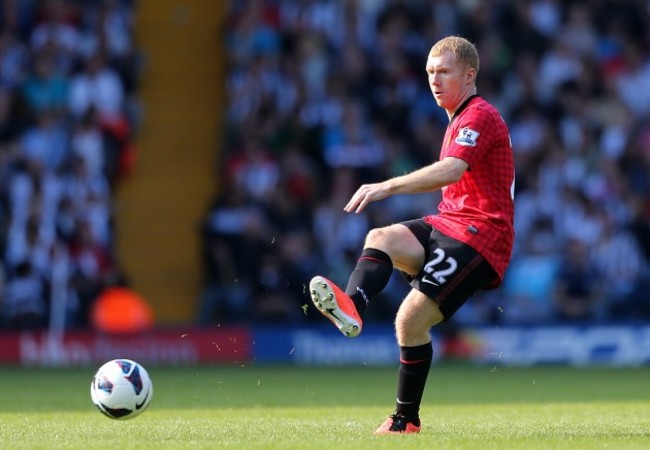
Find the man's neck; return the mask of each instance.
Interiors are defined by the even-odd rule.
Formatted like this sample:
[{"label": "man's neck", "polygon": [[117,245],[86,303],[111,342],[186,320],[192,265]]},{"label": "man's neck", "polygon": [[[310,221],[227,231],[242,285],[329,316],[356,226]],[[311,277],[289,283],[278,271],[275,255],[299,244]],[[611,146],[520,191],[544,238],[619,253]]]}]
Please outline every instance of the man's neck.
[{"label": "man's neck", "polygon": [[450,121],[451,121],[458,111],[467,103],[468,99],[469,99],[477,94],[477,90],[475,86],[474,86],[466,92],[466,93],[462,98],[457,104],[455,108],[452,110],[447,110],[447,114]]}]

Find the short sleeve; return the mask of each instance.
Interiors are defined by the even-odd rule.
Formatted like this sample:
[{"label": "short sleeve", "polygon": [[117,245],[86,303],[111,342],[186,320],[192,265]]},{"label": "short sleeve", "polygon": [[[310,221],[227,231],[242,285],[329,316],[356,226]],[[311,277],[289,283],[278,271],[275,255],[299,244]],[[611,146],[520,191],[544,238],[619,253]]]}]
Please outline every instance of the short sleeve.
[{"label": "short sleeve", "polygon": [[452,156],[464,160],[471,167],[481,160],[487,151],[494,146],[496,140],[498,135],[494,115],[488,111],[481,109],[473,109],[467,111],[459,117],[458,125],[454,127],[453,134],[450,138],[446,156]]}]

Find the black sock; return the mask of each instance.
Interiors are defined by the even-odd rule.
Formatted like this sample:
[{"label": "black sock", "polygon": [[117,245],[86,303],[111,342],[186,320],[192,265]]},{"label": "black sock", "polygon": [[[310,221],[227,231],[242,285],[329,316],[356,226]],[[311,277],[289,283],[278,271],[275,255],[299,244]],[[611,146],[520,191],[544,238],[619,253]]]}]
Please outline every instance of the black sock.
[{"label": "black sock", "polygon": [[407,418],[419,421],[419,410],[427,378],[431,364],[433,351],[431,342],[426,344],[414,347],[400,347],[400,364],[398,374],[398,386],[396,408],[396,413],[406,416]]},{"label": "black sock", "polygon": [[389,281],[392,274],[393,268],[392,262],[389,255],[380,250],[371,248],[365,248],[359,258],[355,269],[351,274],[345,291],[354,302],[358,312],[362,314],[371,299],[381,292],[385,288]]}]

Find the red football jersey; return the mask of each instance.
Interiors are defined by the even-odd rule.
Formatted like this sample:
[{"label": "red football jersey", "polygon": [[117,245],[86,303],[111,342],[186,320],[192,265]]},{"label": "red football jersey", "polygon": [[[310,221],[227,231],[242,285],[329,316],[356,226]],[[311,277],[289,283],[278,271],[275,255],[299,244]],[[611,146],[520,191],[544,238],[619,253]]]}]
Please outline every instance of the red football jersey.
[{"label": "red football jersey", "polygon": [[480,253],[496,271],[500,278],[488,287],[496,287],[501,281],[511,258],[514,241],[514,160],[508,128],[498,111],[481,97],[473,96],[461,106],[448,125],[440,153],[440,160],[450,156],[462,159],[470,165],[459,181],[442,189],[442,199],[438,207],[439,214],[425,217],[426,221],[443,233],[472,247]]}]

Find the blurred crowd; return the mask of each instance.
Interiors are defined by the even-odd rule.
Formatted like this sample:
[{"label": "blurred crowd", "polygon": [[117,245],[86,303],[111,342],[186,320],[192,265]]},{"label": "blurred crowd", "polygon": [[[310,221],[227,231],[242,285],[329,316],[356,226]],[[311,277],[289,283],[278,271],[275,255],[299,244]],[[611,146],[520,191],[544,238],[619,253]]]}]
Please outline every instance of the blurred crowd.
[{"label": "blurred crowd", "polygon": [[[509,125],[516,162],[516,249],[506,279],[498,290],[479,293],[456,315],[456,322],[490,324],[587,323],[650,320],[650,3],[646,0],[541,0],[519,1],[497,0],[230,0],[225,32],[228,55],[227,86],[228,101],[223,143],[219,153],[220,184],[203,222],[204,287],[198,321],[205,324],[233,321],[296,324],[323,320],[310,306],[306,286],[312,276],[320,273],[345,286],[368,229],[435,212],[439,193],[394,197],[372,205],[362,215],[346,214],[341,210],[357,186],[407,172],[436,160],[448,118],[431,97],[424,69],[428,50],[436,40],[447,35],[462,35],[476,44],[481,57],[478,93],[496,105]],[[389,321],[408,287],[396,273],[385,292],[367,310],[376,319]]]},{"label": "blurred crowd", "polygon": [[[368,229],[435,212],[440,193],[394,197],[372,205],[361,215],[341,211],[357,186],[407,172],[435,161],[448,118],[431,97],[424,70],[428,49],[438,38],[453,34],[468,37],[480,52],[479,94],[495,104],[509,123],[516,161],[516,249],[505,281],[498,290],[480,293],[457,314],[455,322],[473,324],[589,323],[650,320],[650,82],[650,2],[646,0],[540,0],[520,1],[498,0],[229,0],[223,40],[228,56],[226,117],[219,157],[219,184],[202,224],[204,278],[197,323],[206,324],[229,322],[301,324],[323,320],[310,305],[306,287],[313,274],[324,274],[343,286],[354,267]],[[133,138],[138,126],[138,56],[134,38],[134,0],[2,0],[0,16],[0,329],[56,326],[87,327],[89,310],[102,291],[125,281],[114,246],[114,188],[131,170],[134,159]],[[388,287],[367,312],[372,320],[389,321],[408,288],[396,272]]]},{"label": "blurred crowd", "polygon": [[113,218],[113,194],[116,183],[130,171],[134,153],[132,138],[137,122],[137,60],[133,37],[133,5],[127,0],[2,0],[0,11],[0,328],[84,327],[88,325],[88,312],[94,300],[105,287],[123,283],[123,275],[114,251]]}]

